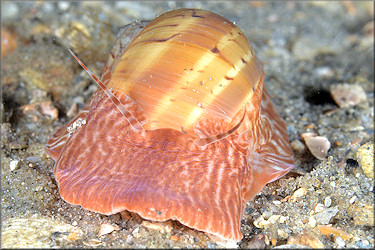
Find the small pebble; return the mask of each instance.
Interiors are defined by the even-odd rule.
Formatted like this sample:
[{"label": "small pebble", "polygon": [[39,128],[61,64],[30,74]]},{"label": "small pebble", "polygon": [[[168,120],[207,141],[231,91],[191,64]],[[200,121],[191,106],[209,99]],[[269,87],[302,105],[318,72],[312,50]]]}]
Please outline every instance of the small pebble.
[{"label": "small pebble", "polygon": [[154,230],[157,230],[161,232],[165,232],[169,233],[171,232],[173,228],[171,223],[169,222],[171,221],[163,222],[158,222],[142,221],[141,225],[146,228]]},{"label": "small pebble", "polygon": [[357,197],[355,196],[353,196],[349,201],[349,203],[353,204],[355,201]]},{"label": "small pebble", "polygon": [[313,217],[309,217],[308,225],[309,225],[313,228],[315,228],[316,224],[316,219]]},{"label": "small pebble", "polygon": [[133,236],[132,235],[128,235],[125,241],[127,242],[125,243],[129,243],[128,244],[132,242],[133,240]]},{"label": "small pebble", "polygon": [[273,216],[273,213],[274,212],[270,211],[267,210],[263,212],[262,215],[266,221],[267,220],[272,216]]},{"label": "small pebble", "polygon": [[277,200],[272,202],[276,205],[280,205],[281,203],[281,201]]},{"label": "small pebble", "polygon": [[69,118],[72,117],[77,114],[78,110],[78,105],[77,103],[73,103],[69,109],[68,108],[67,115]]},{"label": "small pebble", "polygon": [[306,147],[300,140],[296,139],[295,141],[294,139],[291,143],[291,145],[294,151],[298,153],[302,153],[305,152],[306,148]]},{"label": "small pebble", "polygon": [[102,243],[100,240],[96,239],[91,239],[87,241],[83,241],[83,245],[84,244],[92,248],[92,247],[96,247],[101,245]]},{"label": "small pebble", "polygon": [[278,221],[281,216],[282,215],[272,215],[268,220],[271,224],[275,224],[276,222],[277,221]]},{"label": "small pebble", "polygon": [[304,246],[306,245],[296,244],[286,244],[284,245],[279,245],[272,248],[275,249],[307,249],[310,247]]},{"label": "small pebble", "polygon": [[330,207],[332,203],[332,201],[330,197],[328,196],[327,196],[324,201],[324,205],[327,207]]},{"label": "small pebble", "polygon": [[333,218],[334,218],[339,211],[338,206],[330,208],[325,208],[323,211],[318,213],[314,215],[314,219],[315,218],[317,223],[321,225],[326,225],[330,223],[332,219]]},{"label": "small pebble", "polygon": [[302,187],[302,188],[299,189],[294,192],[291,198],[291,201],[294,202],[295,202],[300,199],[300,198],[305,196],[307,192],[307,189]]},{"label": "small pebble", "polygon": [[56,120],[58,117],[58,111],[51,101],[42,101],[44,102],[39,102],[28,104],[26,104],[20,107],[20,111],[21,109],[23,113],[27,115],[35,115],[39,108],[42,114],[50,117],[51,119]]},{"label": "small pebble", "polygon": [[79,224],[75,221],[73,221],[72,226],[77,226]]},{"label": "small pebble", "polygon": [[356,241],[356,246],[360,248],[370,248],[372,247],[368,240],[358,240],[360,241]]},{"label": "small pebble", "polygon": [[295,42],[292,48],[293,56],[299,60],[311,60],[318,54],[323,51],[333,51],[332,44],[327,43],[327,39],[315,39],[311,37],[313,35],[308,35],[302,36],[301,34]]},{"label": "small pebble", "polygon": [[2,20],[10,19],[15,18],[17,17],[19,12],[19,8],[16,3],[12,2],[7,2],[5,1],[1,3],[1,14]]},{"label": "small pebble", "polygon": [[65,11],[69,8],[70,4],[69,1],[59,1],[58,4],[59,9]]},{"label": "small pebble", "polygon": [[341,248],[345,247],[345,242],[340,236],[336,236],[334,239],[335,242],[339,248]]},{"label": "small pebble", "polygon": [[268,228],[269,224],[270,223],[266,220],[265,220],[263,216],[261,216],[257,218],[253,223],[255,227],[260,228]]},{"label": "small pebble", "polygon": [[333,71],[330,67],[324,66],[323,67],[319,67],[315,69],[315,73],[320,77],[329,77],[333,76]]},{"label": "small pebble", "polygon": [[320,203],[319,203],[317,204],[316,204],[314,208],[314,212],[317,213],[322,212],[324,209],[324,205]]},{"label": "small pebble", "polygon": [[279,220],[279,223],[285,223],[286,222],[288,218],[285,216],[281,216]]},{"label": "small pebble", "polygon": [[10,163],[10,169],[11,171],[15,171],[15,170],[19,169],[20,165],[20,161],[18,160],[12,160]]},{"label": "small pebble", "polygon": [[370,178],[374,179],[374,142],[369,142],[363,145],[357,150],[356,155],[357,160],[360,166],[363,170],[366,176]]},{"label": "small pebble", "polygon": [[253,249],[264,249],[266,245],[265,240],[265,235],[261,234],[256,234],[258,235],[253,235],[251,239],[246,247],[246,248]]},{"label": "small pebble", "polygon": [[314,157],[320,160],[324,160],[326,158],[328,150],[330,149],[331,145],[331,144],[327,138],[322,136],[318,136],[314,133],[313,133],[307,132],[309,133],[305,133],[301,134],[301,136],[305,141],[307,147],[311,153]]},{"label": "small pebble", "polygon": [[17,47],[17,36],[16,34],[11,32],[6,29],[1,28],[1,58],[8,54],[9,54],[14,51]]},{"label": "small pebble", "polygon": [[79,105],[84,105],[85,101],[84,102],[84,97],[82,96],[78,96],[73,99],[73,103],[77,103]]},{"label": "small pebble", "polygon": [[173,235],[169,238],[174,241],[179,241],[179,237],[175,235]]},{"label": "small pebble", "polygon": [[207,242],[207,248],[210,249],[214,249],[215,248],[214,245],[207,241],[206,244]]},{"label": "small pebble", "polygon": [[68,235],[67,239],[70,241],[76,241],[78,240],[82,237],[81,234],[79,234],[75,232],[72,232]]},{"label": "small pebble", "polygon": [[374,222],[374,206],[372,205],[366,205],[362,207],[356,207],[355,210],[354,214],[353,219],[355,225],[364,226],[369,226],[373,227],[375,223]]},{"label": "small pebble", "polygon": [[277,233],[281,238],[285,240],[286,239],[288,239],[290,235],[289,234],[285,229],[277,229]]},{"label": "small pebble", "polygon": [[99,229],[98,237],[108,234],[116,230],[119,230],[120,229],[119,226],[115,225],[112,225],[108,223],[105,223],[101,225]]},{"label": "small pebble", "polygon": [[327,236],[330,237],[331,237],[332,234],[335,237],[339,237],[343,239],[344,241],[353,238],[353,237],[351,234],[347,233],[344,231],[338,228],[334,227],[330,225],[318,225],[318,229],[322,234]]},{"label": "small pebble", "polygon": [[288,238],[287,243],[288,245],[291,244],[303,245],[308,247],[311,248],[325,248],[324,244],[320,241],[318,237],[313,233],[308,231],[304,231],[304,232],[297,235],[292,236]]},{"label": "small pebble", "polygon": [[330,86],[330,92],[334,100],[338,105],[338,106],[342,108],[356,105],[362,102],[367,100],[366,94],[362,87],[360,85],[356,84],[336,84]]},{"label": "small pebble", "polygon": [[27,158],[26,156],[26,161],[31,162],[29,163],[34,163],[34,164],[40,161],[41,160],[39,156],[28,156]]},{"label": "small pebble", "polygon": [[276,246],[277,242],[277,239],[275,238],[274,237],[271,241],[271,243],[273,247]]},{"label": "small pebble", "polygon": [[329,184],[334,188],[336,187],[336,183],[333,181]]}]

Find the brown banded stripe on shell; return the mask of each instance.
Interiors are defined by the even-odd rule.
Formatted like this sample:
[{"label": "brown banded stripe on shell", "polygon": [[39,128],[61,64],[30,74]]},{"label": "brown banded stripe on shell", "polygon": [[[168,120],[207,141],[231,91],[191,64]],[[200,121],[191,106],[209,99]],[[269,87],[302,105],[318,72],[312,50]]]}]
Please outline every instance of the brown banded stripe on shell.
[{"label": "brown banded stripe on shell", "polygon": [[193,127],[195,123],[204,118],[221,118],[228,122],[243,108],[245,101],[251,98],[254,89],[259,87],[262,70],[256,57],[252,53],[246,38],[240,29],[224,18],[213,13],[197,10],[178,10],[164,14],[147,25],[132,41],[111,69],[111,77],[107,87],[123,92],[138,103],[148,116],[148,123],[143,126],[147,129],[170,128],[187,132],[194,137]]}]

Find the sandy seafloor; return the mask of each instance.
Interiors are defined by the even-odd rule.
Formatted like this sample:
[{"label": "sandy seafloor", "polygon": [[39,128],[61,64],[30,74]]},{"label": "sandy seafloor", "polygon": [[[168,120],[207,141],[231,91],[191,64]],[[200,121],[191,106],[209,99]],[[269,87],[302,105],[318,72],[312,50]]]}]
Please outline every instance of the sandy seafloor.
[{"label": "sandy seafloor", "polygon": [[[157,1],[141,2],[51,2],[47,1],[21,2],[1,1],[1,28],[12,33],[17,45],[15,51],[1,57],[2,110],[1,141],[1,247],[98,247],[135,248],[156,247],[219,248],[225,246],[244,248],[263,247],[289,247],[340,247],[374,248],[374,179],[368,177],[357,163],[356,152],[361,145],[374,141],[374,41],[373,2],[280,2],[254,3],[243,1],[198,2]],[[184,226],[176,222],[151,223],[134,214],[105,216],[68,204],[60,198],[53,172],[54,161],[44,152],[45,143],[54,131],[68,121],[90,97],[97,87],[73,59],[66,48],[71,48],[99,76],[117,32],[120,27],[134,20],[151,19],[164,12],[178,7],[201,8],[219,13],[237,24],[244,32],[253,45],[257,55],[264,64],[266,85],[287,125],[290,139],[293,143],[296,168],[283,178],[267,185],[247,206],[242,221],[241,231],[244,237],[238,244],[222,242],[203,233]],[[344,83],[361,86],[366,94],[366,100],[354,106],[340,108],[333,100],[329,90],[331,85]],[[325,160],[318,160],[311,155],[300,136],[306,132],[313,132],[328,139],[332,145]],[[329,224],[342,232],[324,235],[318,228]],[[102,224],[111,224],[113,232],[98,236]]]}]

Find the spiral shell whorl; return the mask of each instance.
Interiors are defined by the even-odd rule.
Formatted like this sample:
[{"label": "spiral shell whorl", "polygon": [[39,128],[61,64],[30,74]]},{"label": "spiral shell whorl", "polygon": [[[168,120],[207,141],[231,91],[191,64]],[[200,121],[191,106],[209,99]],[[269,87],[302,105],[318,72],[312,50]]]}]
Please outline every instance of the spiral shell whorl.
[{"label": "spiral shell whorl", "polygon": [[108,84],[109,88],[121,91],[137,102],[146,113],[149,121],[143,128],[151,130],[162,128],[172,128],[195,136],[194,125],[202,119],[214,119],[221,118],[230,124],[235,116],[243,107],[243,103],[251,98],[255,89],[261,88],[263,83],[260,79],[263,72],[261,64],[254,55],[243,33],[233,24],[228,20],[218,15],[202,10],[177,10],[160,16],[148,24],[130,43],[124,52],[111,69],[111,78]]}]

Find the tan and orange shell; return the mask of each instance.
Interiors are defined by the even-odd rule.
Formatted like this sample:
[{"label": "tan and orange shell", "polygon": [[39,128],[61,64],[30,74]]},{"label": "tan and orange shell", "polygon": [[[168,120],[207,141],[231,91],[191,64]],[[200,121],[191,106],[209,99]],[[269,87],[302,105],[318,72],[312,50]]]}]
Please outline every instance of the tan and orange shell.
[{"label": "tan and orange shell", "polygon": [[213,234],[229,240],[239,241],[242,237],[240,226],[245,204],[261,190],[264,185],[283,176],[293,168],[293,156],[284,122],[276,111],[269,95],[263,86],[264,73],[262,67],[242,31],[227,19],[212,12],[195,9],[180,9],[167,12],[149,23],[143,28],[144,23],[126,26],[119,34],[101,78],[103,86],[73,120],[57,131],[47,144],[46,151],[56,162],[54,172],[62,198],[69,203],[80,205],[86,209],[109,215],[125,210],[134,212],[146,219],[160,221],[174,219],[192,228]]}]

